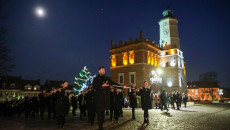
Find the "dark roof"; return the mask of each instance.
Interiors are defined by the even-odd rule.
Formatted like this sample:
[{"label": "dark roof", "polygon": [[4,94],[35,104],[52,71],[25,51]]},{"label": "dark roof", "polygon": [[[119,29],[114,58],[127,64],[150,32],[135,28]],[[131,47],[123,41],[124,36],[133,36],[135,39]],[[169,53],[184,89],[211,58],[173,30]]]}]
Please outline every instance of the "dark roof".
[{"label": "dark roof", "polygon": [[[219,87],[218,82],[214,81],[189,81],[187,82],[188,88],[189,89],[190,88],[220,88],[220,85]],[[191,84],[193,86],[191,87],[190,86]],[[194,85],[197,87],[193,87]]]}]

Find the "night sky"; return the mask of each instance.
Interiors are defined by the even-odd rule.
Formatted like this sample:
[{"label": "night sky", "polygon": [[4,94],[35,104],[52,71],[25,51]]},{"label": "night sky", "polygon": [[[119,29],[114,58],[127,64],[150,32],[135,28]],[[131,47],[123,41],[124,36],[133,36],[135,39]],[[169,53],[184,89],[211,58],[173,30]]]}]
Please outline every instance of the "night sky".
[{"label": "night sky", "polygon": [[[160,0],[156,1],[150,0],[93,0],[89,1],[85,0],[4,0],[3,4],[2,13],[8,17],[0,24],[8,30],[7,39],[7,43],[11,51],[11,54],[16,57],[12,62],[17,65],[9,75],[20,76],[24,79],[41,79],[42,83],[47,79],[54,80],[66,80],[73,84],[74,78],[86,65],[92,74],[96,74],[99,66],[105,66],[107,71],[107,75],[109,75],[110,60],[109,56],[110,42],[113,39],[117,44],[119,40],[127,41],[130,36],[134,39],[139,37],[139,32],[143,31],[146,38],[148,38],[159,43],[159,27],[158,22],[162,17],[162,13],[169,6],[179,20],[178,26],[181,46],[181,50],[183,51],[187,68],[187,80],[197,80],[200,74],[210,71],[214,71],[218,72],[221,87],[230,87],[229,73],[230,62],[230,58],[228,50],[230,49],[230,32],[230,2],[227,0],[174,0],[166,1]],[[35,8],[39,6],[43,7],[46,11],[46,16],[42,18],[37,17],[34,12]]]}]

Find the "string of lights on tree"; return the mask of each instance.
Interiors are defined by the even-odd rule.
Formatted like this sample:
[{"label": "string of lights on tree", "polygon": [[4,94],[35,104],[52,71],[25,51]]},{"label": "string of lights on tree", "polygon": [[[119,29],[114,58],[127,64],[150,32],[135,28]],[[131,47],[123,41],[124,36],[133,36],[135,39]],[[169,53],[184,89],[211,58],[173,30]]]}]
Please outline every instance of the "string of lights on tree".
[{"label": "string of lights on tree", "polygon": [[97,75],[91,76],[90,76],[91,74],[86,67],[86,65],[83,70],[79,73],[77,77],[75,77],[75,79],[74,84],[75,84],[73,89],[74,91],[75,92],[79,94],[79,92],[84,90],[84,89],[88,88],[88,86],[93,82],[93,78]]}]

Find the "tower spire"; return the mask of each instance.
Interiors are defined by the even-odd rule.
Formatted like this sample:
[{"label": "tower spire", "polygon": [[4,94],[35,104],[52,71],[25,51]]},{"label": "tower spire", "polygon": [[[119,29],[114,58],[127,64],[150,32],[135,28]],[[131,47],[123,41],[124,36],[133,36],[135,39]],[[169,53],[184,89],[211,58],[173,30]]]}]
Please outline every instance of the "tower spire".
[{"label": "tower spire", "polygon": [[143,42],[144,40],[144,35],[143,31],[140,31],[140,34],[139,41]]}]

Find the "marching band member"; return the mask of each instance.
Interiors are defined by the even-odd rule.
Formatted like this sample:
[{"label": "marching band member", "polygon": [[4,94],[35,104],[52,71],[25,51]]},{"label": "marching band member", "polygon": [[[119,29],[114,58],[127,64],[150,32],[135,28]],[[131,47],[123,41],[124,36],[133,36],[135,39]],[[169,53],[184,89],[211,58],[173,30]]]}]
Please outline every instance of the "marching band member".
[{"label": "marching band member", "polygon": [[142,108],[144,111],[144,123],[150,124],[149,123],[149,118],[148,109],[151,109],[151,101],[150,96],[151,90],[149,86],[147,81],[144,81],[144,87],[140,87],[139,92],[139,96],[141,96],[141,104]]},{"label": "marching band member", "polygon": [[135,116],[135,109],[137,106],[137,96],[136,98],[137,93],[137,89],[136,88],[135,89],[136,85],[135,83],[132,83],[131,88],[130,88],[128,93],[131,109],[132,107],[132,119],[136,119]]}]

